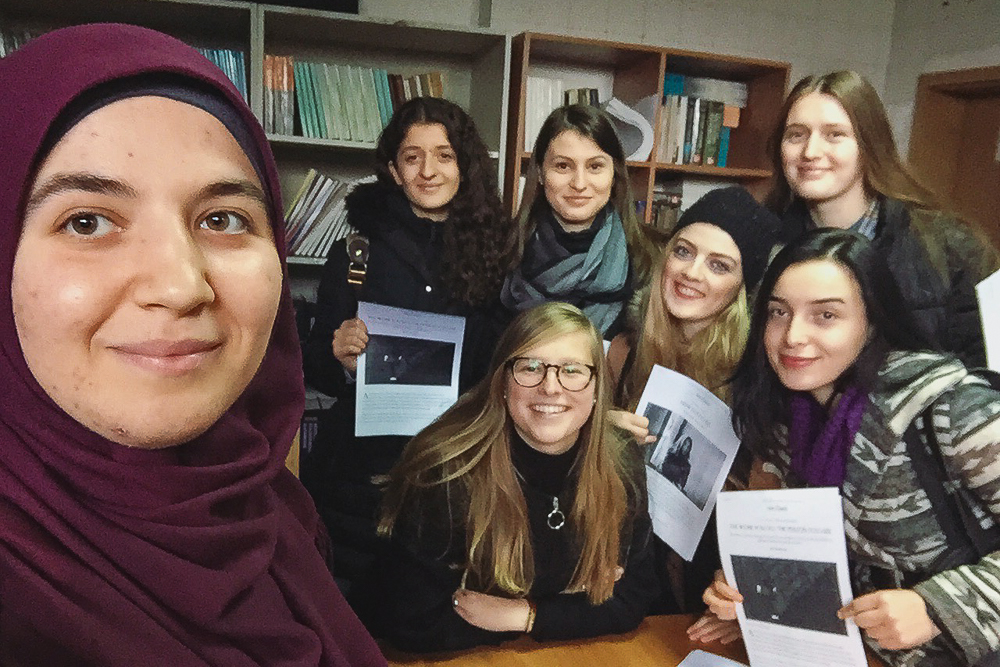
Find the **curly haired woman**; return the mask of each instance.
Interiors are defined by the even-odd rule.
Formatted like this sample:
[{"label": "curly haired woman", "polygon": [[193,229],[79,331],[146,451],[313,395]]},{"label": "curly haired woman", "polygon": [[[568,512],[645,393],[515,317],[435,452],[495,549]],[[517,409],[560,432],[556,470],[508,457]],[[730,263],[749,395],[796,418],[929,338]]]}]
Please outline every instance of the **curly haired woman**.
[{"label": "curly haired woman", "polygon": [[339,400],[323,417],[311,457],[303,461],[303,480],[309,487],[337,545],[337,574],[341,584],[354,582],[367,573],[374,549],[374,515],[380,496],[371,478],[386,473],[397,459],[408,438],[395,436],[354,438],[355,397],[352,378],[368,340],[366,324],[356,316],[358,301],[466,317],[460,374],[460,391],[470,387],[482,376],[507,315],[497,302],[510,244],[510,223],[501,209],[493,164],[470,116],[455,103],[435,98],[416,98],[399,107],[382,133],[376,151],[377,182],[360,185],[347,197],[348,222],[368,240],[367,274],[357,291],[347,280],[350,263],[344,242],[332,247],[319,287],[316,319],[304,349],[304,371],[309,384]]}]

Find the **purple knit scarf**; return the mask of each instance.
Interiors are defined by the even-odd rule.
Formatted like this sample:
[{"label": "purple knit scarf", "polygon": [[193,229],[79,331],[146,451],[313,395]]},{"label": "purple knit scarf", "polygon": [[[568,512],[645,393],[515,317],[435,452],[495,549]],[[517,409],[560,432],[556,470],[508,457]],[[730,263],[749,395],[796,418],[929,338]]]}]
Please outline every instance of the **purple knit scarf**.
[{"label": "purple knit scarf", "polygon": [[867,393],[856,387],[849,387],[842,394],[834,411],[830,414],[809,394],[801,392],[793,394],[790,403],[791,416],[789,434],[792,470],[811,486],[841,486],[845,478],[847,457],[854,438],[860,426],[863,414],[868,404]]}]

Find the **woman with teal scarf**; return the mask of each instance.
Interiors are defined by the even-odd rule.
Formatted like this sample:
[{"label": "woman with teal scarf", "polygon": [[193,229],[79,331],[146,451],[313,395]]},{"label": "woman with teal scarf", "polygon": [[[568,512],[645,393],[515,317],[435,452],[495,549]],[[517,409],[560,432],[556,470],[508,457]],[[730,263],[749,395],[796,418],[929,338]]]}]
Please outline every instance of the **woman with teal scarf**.
[{"label": "woman with teal scarf", "polygon": [[586,313],[607,341],[622,329],[624,307],[636,288],[647,282],[653,258],[653,245],[638,226],[623,150],[610,119],[596,106],[572,105],[553,110],[540,130],[528,170],[522,203],[518,216],[518,262],[504,284],[501,300],[508,309],[520,312],[545,301],[564,301],[574,304]]}]

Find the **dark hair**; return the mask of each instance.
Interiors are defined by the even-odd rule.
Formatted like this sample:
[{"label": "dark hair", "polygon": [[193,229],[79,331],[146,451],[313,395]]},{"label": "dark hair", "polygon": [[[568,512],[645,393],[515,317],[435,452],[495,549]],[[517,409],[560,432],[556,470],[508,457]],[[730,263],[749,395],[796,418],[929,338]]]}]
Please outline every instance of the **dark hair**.
[{"label": "dark hair", "polygon": [[805,233],[778,253],[764,275],[753,310],[747,347],[732,377],[733,425],[742,440],[752,451],[777,437],[781,425],[787,424],[787,401],[791,393],[781,382],[769,362],[764,343],[770,297],[779,278],[789,267],[806,262],[820,260],[832,261],[848,272],[858,285],[869,326],[869,338],[853,363],[835,382],[835,394],[851,384],[867,391],[872,388],[888,353],[893,350],[922,350],[930,347],[921,335],[884,258],[880,256],[866,237],[852,231],[832,228],[820,228]]},{"label": "dark hair", "polygon": [[771,209],[781,214],[795,198],[784,172],[781,145],[791,107],[806,95],[817,92],[831,96],[839,102],[850,119],[859,150],[859,155],[865,189],[870,194],[877,194],[896,199],[925,208],[938,208],[933,194],[919,183],[906,168],[898,153],[888,116],[877,92],[863,76],[854,71],[845,70],[826,74],[808,76],[797,82],[788,95],[780,111],[769,145],[775,178],[766,202]]},{"label": "dark hair", "polygon": [[572,131],[592,140],[612,158],[614,173],[610,202],[621,218],[629,248],[629,254],[640,283],[646,282],[651,274],[655,254],[653,245],[640,227],[636,213],[624,151],[612,121],[601,109],[591,105],[576,104],[556,108],[544,122],[537,137],[526,177],[524,191],[517,216],[518,239],[515,259],[519,259],[539,217],[551,209],[540,182],[545,155],[552,141],[565,131]]},{"label": "dark hair", "polygon": [[486,146],[479,134],[472,118],[458,105],[440,98],[420,97],[406,102],[397,109],[381,134],[375,151],[376,163],[375,171],[380,183],[399,188],[388,167],[396,161],[399,149],[412,124],[441,124],[456,155],[460,177],[458,190],[449,207],[449,216],[443,224],[443,255],[439,262],[440,279],[455,301],[471,305],[486,303],[497,296],[509,266],[513,239],[510,222],[500,202],[495,171]]}]

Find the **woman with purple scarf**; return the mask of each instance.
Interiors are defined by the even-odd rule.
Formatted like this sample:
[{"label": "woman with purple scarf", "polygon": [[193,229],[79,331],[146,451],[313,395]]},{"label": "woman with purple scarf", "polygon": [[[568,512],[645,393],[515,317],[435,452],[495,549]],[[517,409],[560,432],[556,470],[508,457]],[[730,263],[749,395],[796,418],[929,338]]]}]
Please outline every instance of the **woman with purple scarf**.
[{"label": "woman with purple scarf", "polygon": [[[755,457],[750,488],[831,486],[841,488],[854,598],[842,609],[829,611],[858,624],[869,647],[891,666],[993,665],[1000,645],[1000,542],[996,523],[1000,513],[1000,395],[981,374],[971,373],[956,358],[926,351],[885,262],[862,235],[845,230],[825,229],[809,232],[778,253],[764,277],[753,314],[748,344],[733,380],[733,420],[738,433]],[[704,595],[710,613],[688,632],[699,640],[731,636],[723,621],[733,619],[741,595],[720,576]]]},{"label": "woman with purple scarf", "polygon": [[0,407],[0,665],[338,666],[385,665],[385,659],[338,592],[320,549],[325,533],[307,493],[283,464],[304,408],[301,362],[287,278],[280,195],[274,160],[259,124],[223,73],[193,49],[161,33],[130,26],[99,24],[53,31],[0,61],[0,87],[8,93],[0,107],[0,273],[7,288],[0,296],[0,372],[4,386]]}]

